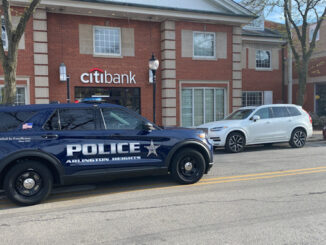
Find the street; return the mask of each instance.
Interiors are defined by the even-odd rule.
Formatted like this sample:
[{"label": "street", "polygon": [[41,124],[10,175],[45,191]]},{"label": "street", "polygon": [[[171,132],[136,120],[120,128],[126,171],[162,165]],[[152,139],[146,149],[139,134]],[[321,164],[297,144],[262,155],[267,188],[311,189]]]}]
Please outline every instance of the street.
[{"label": "street", "polygon": [[18,207],[11,203],[0,192],[0,244],[22,244],[26,242],[36,244],[241,244],[326,244],[326,141],[310,142],[302,149],[292,149],[286,144],[279,144],[267,147],[257,146],[247,148],[245,152],[238,154],[227,154],[222,150],[217,150],[215,156],[215,164],[211,171],[199,183],[188,186],[177,185],[169,176],[150,177],[122,180],[92,185],[82,185],[55,189],[52,194],[44,203],[29,207]]}]

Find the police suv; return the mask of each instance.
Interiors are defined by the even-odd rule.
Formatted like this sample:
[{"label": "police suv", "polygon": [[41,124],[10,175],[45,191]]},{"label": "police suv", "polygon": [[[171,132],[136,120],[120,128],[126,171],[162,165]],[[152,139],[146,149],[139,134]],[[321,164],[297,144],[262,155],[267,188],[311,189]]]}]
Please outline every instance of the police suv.
[{"label": "police suv", "polygon": [[0,189],[4,189],[8,198],[20,205],[31,205],[39,203],[49,195],[53,186],[64,185],[93,180],[107,180],[117,177],[137,175],[151,175],[171,173],[175,180],[182,184],[191,184],[200,180],[203,174],[207,173],[213,164],[212,155],[212,146],[207,140],[205,133],[197,130],[176,128],[160,128],[134,112],[120,106],[108,104],[59,104],[0,107]]}]

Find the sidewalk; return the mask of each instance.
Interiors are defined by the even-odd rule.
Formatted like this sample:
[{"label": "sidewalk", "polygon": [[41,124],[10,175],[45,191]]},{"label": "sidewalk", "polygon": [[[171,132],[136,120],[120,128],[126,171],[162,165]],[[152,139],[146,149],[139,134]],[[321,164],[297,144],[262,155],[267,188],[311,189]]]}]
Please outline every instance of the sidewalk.
[{"label": "sidewalk", "polygon": [[307,139],[307,141],[323,141],[324,139],[323,140],[322,130],[316,130],[318,131],[313,131],[313,133],[312,137]]}]

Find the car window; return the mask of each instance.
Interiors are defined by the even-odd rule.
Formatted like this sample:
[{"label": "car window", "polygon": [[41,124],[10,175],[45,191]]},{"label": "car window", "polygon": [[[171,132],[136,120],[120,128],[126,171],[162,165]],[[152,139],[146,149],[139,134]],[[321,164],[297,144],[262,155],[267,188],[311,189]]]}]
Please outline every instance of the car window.
[{"label": "car window", "polygon": [[234,112],[230,115],[228,117],[227,116],[225,120],[241,120],[245,119],[252,113],[254,109],[241,109],[239,110],[238,110]]},{"label": "car window", "polygon": [[137,129],[142,129],[143,125],[143,121],[142,119],[137,117],[133,114],[126,111],[119,109],[106,108],[102,109],[103,116],[106,127],[107,130],[128,129],[132,130]]},{"label": "car window", "polygon": [[286,107],[272,107],[273,115],[274,118],[289,117],[290,115]]},{"label": "car window", "polygon": [[52,116],[45,125],[43,129],[50,130],[94,130],[96,129],[95,122],[95,114],[93,109],[58,109]]},{"label": "car window", "polygon": [[59,122],[58,111],[55,111],[55,112],[46,123],[44,126],[44,129],[47,130],[52,130],[57,131],[55,130],[60,130],[60,126]]},{"label": "car window", "polygon": [[260,116],[261,119],[266,119],[271,118],[270,109],[271,108],[264,108],[260,109],[254,114]]},{"label": "car window", "polygon": [[10,131],[15,129],[21,124],[26,121],[34,115],[36,113],[33,111],[18,111],[16,112],[0,112],[0,119],[1,117],[0,124],[0,131]]},{"label": "car window", "polygon": [[291,107],[287,107],[288,110],[291,116],[297,116],[301,115],[300,111],[296,108],[292,106]]}]

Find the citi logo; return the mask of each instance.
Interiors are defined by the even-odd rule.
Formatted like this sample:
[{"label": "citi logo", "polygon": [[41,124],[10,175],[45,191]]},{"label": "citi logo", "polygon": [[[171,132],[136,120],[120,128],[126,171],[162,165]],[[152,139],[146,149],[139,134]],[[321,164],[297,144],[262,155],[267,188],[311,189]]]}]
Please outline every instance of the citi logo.
[{"label": "citi logo", "polygon": [[136,84],[136,78],[135,80],[136,75],[131,72],[133,71],[129,71],[129,74],[117,74],[119,73],[112,74],[108,72],[98,68],[93,68],[87,73],[83,73],[80,78],[82,83],[88,84],[88,83],[109,84]]}]

